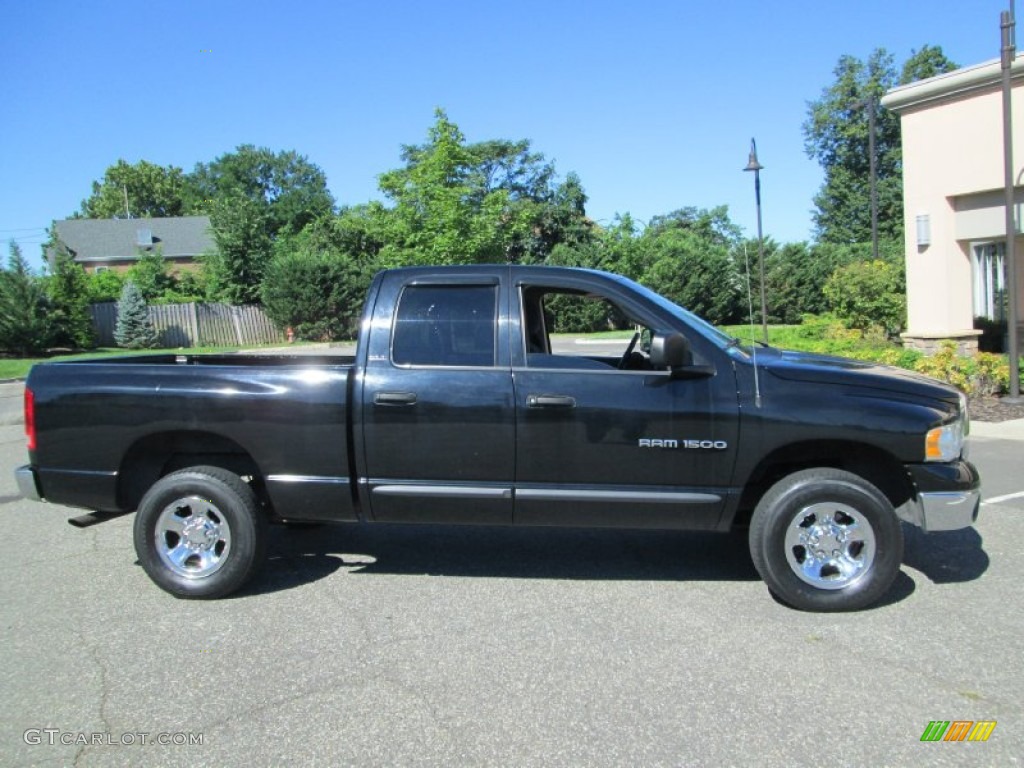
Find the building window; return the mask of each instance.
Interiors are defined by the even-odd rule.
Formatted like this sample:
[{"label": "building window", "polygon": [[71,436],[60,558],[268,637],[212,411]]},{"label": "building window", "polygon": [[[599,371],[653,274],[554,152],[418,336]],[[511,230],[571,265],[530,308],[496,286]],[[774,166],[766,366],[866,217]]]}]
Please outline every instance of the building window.
[{"label": "building window", "polygon": [[972,250],[973,308],[975,317],[982,317],[999,322],[1006,321],[1007,296],[1006,291],[1005,246],[1003,242],[974,245]]}]

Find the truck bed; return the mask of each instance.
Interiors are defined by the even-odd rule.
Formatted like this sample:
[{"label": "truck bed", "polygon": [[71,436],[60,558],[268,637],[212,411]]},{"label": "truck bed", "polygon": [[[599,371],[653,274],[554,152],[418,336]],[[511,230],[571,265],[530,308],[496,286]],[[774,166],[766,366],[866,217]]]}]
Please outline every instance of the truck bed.
[{"label": "truck bed", "polygon": [[297,519],[355,520],[355,505],[349,485],[350,449],[347,432],[349,381],[353,360],[351,356],[229,355],[185,355],[164,354],[42,364],[35,367],[26,385],[36,396],[38,449],[34,458],[46,496],[50,501],[105,511],[133,510],[147,488],[186,454],[193,465],[198,452],[235,466],[237,472],[265,484],[273,510]]}]

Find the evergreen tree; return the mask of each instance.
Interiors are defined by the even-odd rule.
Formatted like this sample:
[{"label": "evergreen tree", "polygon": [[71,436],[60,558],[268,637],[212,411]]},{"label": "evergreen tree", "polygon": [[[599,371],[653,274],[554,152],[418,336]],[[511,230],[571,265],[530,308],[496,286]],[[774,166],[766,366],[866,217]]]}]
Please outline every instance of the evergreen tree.
[{"label": "evergreen tree", "polygon": [[18,355],[28,355],[41,352],[49,345],[52,334],[48,312],[50,308],[49,301],[39,279],[31,273],[19,246],[12,239],[7,270],[0,269],[0,348]]},{"label": "evergreen tree", "polygon": [[118,305],[118,314],[114,337],[118,346],[130,349],[144,349],[156,347],[157,342],[157,335],[148,315],[148,306],[140,291],[130,280],[124,286]]},{"label": "evergreen tree", "polygon": [[93,347],[95,343],[92,317],[90,309],[90,282],[83,268],[76,262],[62,245],[58,243],[58,252],[53,273],[44,281],[52,306],[52,310],[50,319],[54,333],[53,344],[57,346],[84,349]]}]

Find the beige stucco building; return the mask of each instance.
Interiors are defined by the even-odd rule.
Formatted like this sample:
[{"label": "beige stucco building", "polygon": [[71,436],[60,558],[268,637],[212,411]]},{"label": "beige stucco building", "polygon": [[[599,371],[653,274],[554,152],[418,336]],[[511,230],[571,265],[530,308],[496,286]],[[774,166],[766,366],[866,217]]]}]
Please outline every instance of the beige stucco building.
[{"label": "beige stucco building", "polygon": [[[903,338],[908,346],[932,350],[941,339],[955,339],[964,349],[976,349],[978,332],[974,330],[974,317],[1006,320],[1005,216],[1001,63],[997,60],[892,89],[882,100],[882,105],[900,115],[902,129],[908,308],[908,326]],[[1018,233],[1024,178],[1024,56],[1017,58],[1012,69],[1013,158],[1018,209]],[[1024,269],[1018,268],[1017,305],[1024,308]],[[1022,264],[1023,237],[1015,240],[1018,266]]]}]

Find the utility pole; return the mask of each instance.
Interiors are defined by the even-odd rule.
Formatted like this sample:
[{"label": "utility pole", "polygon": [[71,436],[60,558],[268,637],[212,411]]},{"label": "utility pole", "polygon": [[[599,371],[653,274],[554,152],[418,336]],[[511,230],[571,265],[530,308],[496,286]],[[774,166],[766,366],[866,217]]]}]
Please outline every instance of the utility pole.
[{"label": "utility pole", "polygon": [[1014,188],[1014,171],[1012,150],[1011,81],[1011,69],[1015,56],[1015,20],[1012,0],[1010,10],[1001,13],[1001,52],[1005,201],[1005,221],[1006,233],[1005,254],[1008,285],[1008,313],[1009,399],[1020,402],[1018,321],[1019,315],[1018,301],[1019,295],[1015,242],[1017,229],[1014,212],[1015,199]]},{"label": "utility pole", "polygon": [[869,124],[869,162],[872,247],[873,260],[879,261],[878,213],[876,142],[876,105],[874,96],[867,98],[867,109]]}]

